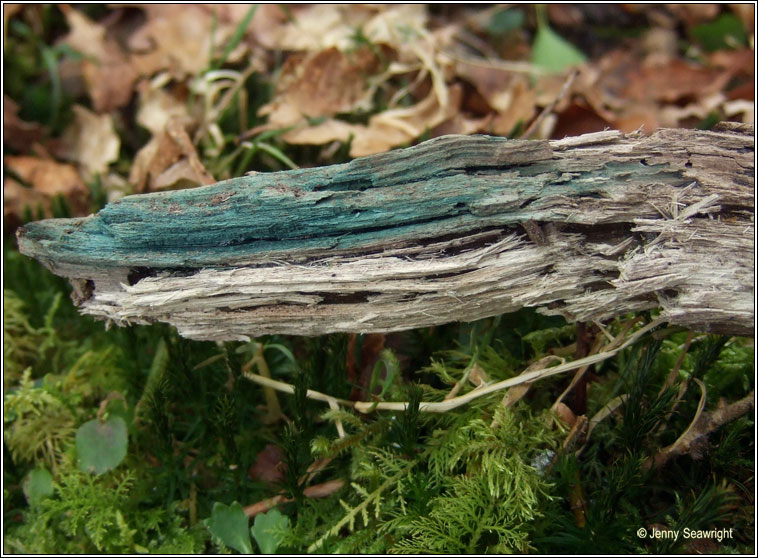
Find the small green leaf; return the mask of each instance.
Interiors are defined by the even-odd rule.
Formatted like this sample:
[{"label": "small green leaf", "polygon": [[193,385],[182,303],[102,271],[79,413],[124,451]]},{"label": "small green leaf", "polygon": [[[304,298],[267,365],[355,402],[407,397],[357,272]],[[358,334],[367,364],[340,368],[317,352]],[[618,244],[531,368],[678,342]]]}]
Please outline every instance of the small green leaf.
[{"label": "small green leaf", "polygon": [[252,545],[248,531],[248,518],[240,504],[236,501],[228,506],[220,502],[215,502],[213,506],[211,517],[206,523],[212,535],[221,540],[225,545],[238,551],[244,554],[250,554],[253,552]]},{"label": "small green leaf", "polygon": [[23,490],[28,503],[32,506],[37,505],[42,500],[52,495],[54,490],[53,486],[51,473],[45,468],[36,468],[29,472],[26,476],[23,483]]},{"label": "small green leaf", "polygon": [[532,63],[549,71],[558,73],[572,66],[584,64],[587,60],[585,55],[570,43],[557,34],[547,24],[543,24],[538,27],[537,35],[532,46]]},{"label": "small green leaf", "polygon": [[256,516],[251,532],[263,554],[274,554],[281,543],[281,537],[275,532],[281,529],[286,529],[289,525],[289,518],[281,513],[278,509],[274,508],[265,513]]},{"label": "small green leaf", "polygon": [[80,470],[97,474],[102,474],[118,466],[126,456],[128,440],[127,426],[123,418],[119,416],[112,416],[103,422],[95,418],[79,427],[76,434],[76,451]]},{"label": "small green leaf", "polygon": [[700,42],[705,49],[710,52],[721,49],[741,47],[747,45],[747,35],[742,23],[736,15],[727,13],[720,16],[712,22],[702,23],[693,27],[691,31],[693,38]]}]

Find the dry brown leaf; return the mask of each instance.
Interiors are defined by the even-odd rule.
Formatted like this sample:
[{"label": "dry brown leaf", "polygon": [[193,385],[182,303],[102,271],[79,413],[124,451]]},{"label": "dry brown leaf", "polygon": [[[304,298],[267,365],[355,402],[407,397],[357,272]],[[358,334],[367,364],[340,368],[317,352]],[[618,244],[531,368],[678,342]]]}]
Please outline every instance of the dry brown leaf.
[{"label": "dry brown leaf", "polygon": [[137,123],[148,130],[154,135],[160,134],[164,130],[167,123],[173,118],[178,118],[188,122],[190,118],[187,103],[166,90],[147,81],[141,81],[137,87],[139,94],[139,101],[136,119]]},{"label": "dry brown leaf", "polygon": [[324,498],[334,493],[343,487],[345,483],[345,481],[341,479],[335,479],[319,484],[310,486],[304,489],[303,493],[306,497],[313,498]]},{"label": "dry brown leaf", "polygon": [[723,90],[731,77],[730,73],[689,63],[679,59],[675,59],[666,63],[653,65],[640,68],[632,73],[628,72],[624,74],[626,81],[620,91],[622,96],[631,101],[673,102],[688,97],[703,97]]},{"label": "dry brown leaf", "polygon": [[130,170],[129,181],[134,187],[137,192],[144,192],[150,189],[151,181],[181,158],[181,150],[164,132],[155,136],[137,152]]},{"label": "dry brown leaf", "polygon": [[[259,4],[251,21],[247,32],[260,45],[271,50],[279,49],[277,42],[280,32],[280,27],[286,24],[289,18],[288,14],[282,6],[275,4]],[[214,6],[218,19],[223,22],[227,22],[235,27],[247,14],[252,4],[221,4]],[[297,10],[297,6],[288,6],[287,10]]]},{"label": "dry brown leaf", "polygon": [[575,91],[580,92],[597,115],[622,131],[632,131],[643,125],[645,133],[650,133],[660,126],[676,127],[693,119],[702,119],[710,112],[720,107],[723,101],[723,92],[728,83],[736,76],[753,81],[752,53],[748,56],[745,51],[732,51],[727,54],[713,53],[710,66],[697,65],[678,58],[657,57],[653,55],[643,58],[634,52],[617,50],[603,57],[580,75],[579,84]]},{"label": "dry brown leaf", "polygon": [[351,145],[350,155],[356,157],[383,152],[403,144],[413,141],[427,130],[435,127],[456,115],[460,108],[462,96],[462,88],[459,84],[455,84],[448,89],[448,105],[440,105],[437,96],[432,92],[422,101],[408,108],[385,111],[372,117],[369,121],[368,127],[359,128]]},{"label": "dry brown leaf", "polygon": [[[133,64],[144,74],[149,75],[165,69],[174,77],[180,79],[197,75],[210,67],[212,54],[219,55],[234,31],[233,22],[220,20],[213,13],[218,11],[215,5],[157,4],[144,4],[137,6],[147,15],[147,22],[130,36],[128,46],[132,53]],[[247,47],[242,41],[226,60],[232,62],[240,60]]]},{"label": "dry brown leaf", "polygon": [[562,402],[559,402],[555,407],[554,411],[557,416],[571,428],[576,423],[577,417],[569,407]]},{"label": "dry brown leaf", "polygon": [[[346,141],[352,137],[351,155],[355,157],[385,151],[396,146],[413,141],[426,131],[430,131],[455,117],[460,110],[462,93],[459,84],[451,89],[447,83],[454,77],[452,60],[441,53],[441,46],[452,40],[452,28],[442,28],[432,33],[426,30],[426,7],[417,5],[369,6],[318,6],[301,7],[294,11],[292,20],[282,25],[275,43],[281,48],[316,51],[290,57],[281,73],[275,98],[258,113],[269,117],[268,123],[244,134],[248,137],[264,130],[292,127],[281,139],[294,144],[322,144],[334,141]],[[368,108],[376,88],[380,83],[403,73],[410,84],[401,89],[388,89],[391,108],[370,118],[368,125],[351,124],[334,118],[336,114]],[[347,47],[355,48],[355,25],[360,25],[361,33],[374,45],[382,45],[384,61],[394,59],[382,71],[375,47],[342,52]],[[483,121],[459,119],[448,127],[478,130]],[[396,108],[392,105],[409,93],[423,99],[410,107]],[[312,118],[327,118],[311,126]],[[318,37],[313,34],[313,29],[318,29]]]},{"label": "dry brown leaf", "polygon": [[455,67],[456,75],[471,83],[486,101],[491,109],[497,112],[508,110],[512,100],[512,86],[523,77],[511,72],[498,68],[463,60],[457,60]]},{"label": "dry brown leaf", "polygon": [[755,16],[755,5],[752,3],[744,3],[742,4],[729,4],[730,9],[734,12],[744,25],[746,31],[750,35],[754,34]]},{"label": "dry brown leaf", "polygon": [[654,66],[665,64],[676,58],[679,52],[679,37],[675,30],[656,27],[651,29],[642,37],[641,46],[645,53],[645,65]]},{"label": "dry brown leaf", "polygon": [[120,147],[120,138],[116,133],[111,115],[107,114],[98,115],[79,105],[74,105],[72,109],[75,117],[74,121],[63,134],[62,143],[66,151],[64,158],[78,163],[86,180],[97,174],[105,174],[110,163],[114,162],[118,159]]},{"label": "dry brown leaf", "polygon": [[286,466],[283,460],[284,456],[281,448],[273,444],[268,444],[258,453],[255,464],[250,467],[248,474],[251,479],[268,483],[278,482],[283,476]]},{"label": "dry brown leaf", "polygon": [[503,109],[499,110],[492,123],[492,130],[494,134],[504,136],[511,134],[516,125],[520,122],[527,123],[533,119],[536,115],[536,94],[534,89],[530,87],[525,76],[520,76],[508,93],[508,103]]},{"label": "dry brown leaf", "polygon": [[[557,116],[557,121],[554,125],[548,137],[556,139],[560,139],[568,136],[572,136],[601,131],[610,127],[615,120],[606,120],[599,116],[596,110],[591,109],[581,102],[578,102],[570,105]],[[609,114],[615,119],[613,113]],[[538,137],[546,137],[541,135]]]},{"label": "dry brown leaf", "polygon": [[150,190],[154,191],[159,190],[189,188],[195,187],[201,184],[202,178],[186,157],[170,166],[152,180],[150,186]]},{"label": "dry brown leaf", "polygon": [[24,6],[23,4],[3,4],[3,34],[4,40],[7,36],[7,28],[9,20],[15,15],[21,11]]},{"label": "dry brown leaf", "polygon": [[22,152],[27,151],[31,145],[47,135],[49,131],[45,126],[35,122],[26,122],[18,116],[19,106],[9,97],[5,94],[3,98],[4,103],[3,108],[3,124],[4,140],[7,146],[17,151]]},{"label": "dry brown leaf", "polygon": [[666,4],[667,9],[679,19],[688,27],[701,23],[711,21],[718,15],[720,8],[720,4],[694,4]]},{"label": "dry brown leaf", "polygon": [[[647,107],[639,107],[623,113],[614,120],[614,128],[625,133],[631,133],[640,130],[646,133],[650,133],[662,126],[661,121],[658,116],[659,111],[653,106]],[[678,126],[678,123],[672,126]],[[671,114],[668,118],[671,119]]]},{"label": "dry brown leaf", "polygon": [[[30,208],[34,214],[41,207],[47,216],[51,216],[51,200],[59,194],[66,200],[73,214],[82,215],[89,213],[88,191],[74,165],[59,163],[53,160],[27,156],[6,156],[3,162],[9,172],[4,179],[4,218],[18,221],[24,214],[26,207]],[[31,187],[26,187],[12,177],[14,175]]]},{"label": "dry brown leaf", "polygon": [[282,68],[273,100],[259,110],[259,115],[269,115],[268,128],[280,128],[299,123],[305,118],[332,116],[338,113],[370,108],[373,88],[369,86],[367,77],[379,70],[379,59],[369,48],[363,48],[351,53],[344,53],[334,48],[309,54],[290,56]]},{"label": "dry brown leaf", "polygon": [[[302,125],[290,131],[283,135],[283,139],[289,143],[297,145],[322,145],[333,141],[346,142],[350,137],[363,132],[364,126],[349,123],[335,119],[329,119],[316,125],[310,126]],[[258,128],[252,131],[261,131],[269,128],[268,126]]]},{"label": "dry brown leaf", "polygon": [[282,135],[283,140],[293,144],[320,144],[336,141],[346,142],[352,136],[350,155],[356,157],[383,152],[416,139],[427,130],[431,130],[459,114],[462,92],[461,84],[456,84],[449,89],[448,106],[440,106],[436,96],[433,92],[420,102],[407,108],[384,111],[371,117],[367,126],[347,123],[332,119],[315,126],[299,128]]},{"label": "dry brown leaf", "polygon": [[755,54],[753,49],[746,48],[735,50],[720,50],[713,53],[708,57],[708,61],[714,66],[722,68],[731,75],[738,76],[745,78],[749,78],[752,83],[755,71]]},{"label": "dry brown leaf", "polygon": [[216,181],[206,170],[199,159],[198,155],[186,129],[188,122],[181,117],[172,117],[166,124],[163,131],[151,139],[136,155],[129,177],[129,182],[134,185],[137,191],[164,189],[179,186],[183,187],[212,184]]},{"label": "dry brown leaf", "polygon": [[115,39],[106,36],[106,30],[101,24],[94,22],[81,12],[62,4],[61,8],[71,29],[62,41],[86,56],[81,62],[82,70],[93,105],[96,112],[107,112],[126,105],[131,99],[133,85],[137,78],[137,73]]},{"label": "dry brown leaf", "polygon": [[470,118],[461,113],[457,113],[450,119],[433,128],[431,132],[431,137],[438,137],[444,135],[457,134],[468,135],[489,132],[492,126],[493,114],[489,114],[479,118]]},{"label": "dry brown leaf", "polygon": [[468,378],[469,382],[477,388],[485,386],[490,380],[490,379],[485,370],[478,363],[474,363],[469,373]]},{"label": "dry brown leaf", "polygon": [[[396,46],[405,41],[414,34],[425,29],[427,25],[427,12],[424,4],[369,5],[349,4],[339,5],[315,4],[313,5],[291,6],[292,19],[282,24],[272,26],[264,34],[255,36],[266,48],[296,51],[317,51],[332,47],[347,50],[356,47],[355,36],[357,28],[372,44],[384,44]],[[280,22],[274,14],[267,14],[269,21]],[[253,22],[259,17],[257,13]]]}]

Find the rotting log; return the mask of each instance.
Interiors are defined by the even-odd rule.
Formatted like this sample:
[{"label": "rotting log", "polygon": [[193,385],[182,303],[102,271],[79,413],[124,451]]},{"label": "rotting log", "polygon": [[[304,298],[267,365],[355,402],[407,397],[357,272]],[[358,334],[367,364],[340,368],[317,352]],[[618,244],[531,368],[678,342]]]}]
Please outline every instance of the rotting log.
[{"label": "rotting log", "polygon": [[754,315],[754,127],[725,122],[713,131],[662,129],[649,136],[608,131],[551,141],[524,141],[484,136],[443,136],[413,147],[327,167],[248,175],[201,188],[124,197],[87,218],[43,220],[18,230],[19,249],[74,284],[73,298],[82,311],[120,325],[161,321],[175,325],[184,337],[206,340],[240,340],[264,334],[316,335],[331,332],[386,332],[482,318],[530,307],[574,321],[605,320],[624,313],[659,308],[668,322],[696,330],[752,336]]}]

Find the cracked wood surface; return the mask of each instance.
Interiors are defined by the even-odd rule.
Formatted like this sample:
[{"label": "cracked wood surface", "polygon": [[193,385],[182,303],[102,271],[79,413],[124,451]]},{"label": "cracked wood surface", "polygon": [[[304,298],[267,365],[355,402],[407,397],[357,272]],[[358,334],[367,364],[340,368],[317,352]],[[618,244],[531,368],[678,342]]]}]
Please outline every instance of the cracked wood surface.
[{"label": "cracked wood surface", "polygon": [[27,225],[18,231],[19,249],[74,284],[73,296],[81,311],[120,325],[161,321],[173,323],[184,337],[208,340],[233,340],[274,333],[312,335],[334,332],[383,332],[472,320],[531,307],[572,320],[605,320],[627,312],[656,308],[672,323],[698,330],[752,336],[754,313],[754,127],[727,123],[712,131],[664,129],[647,136],[608,131],[551,141],[525,141],[483,136],[445,136],[408,148],[321,168],[255,174],[196,189],[128,196],[85,218],[44,220]]}]

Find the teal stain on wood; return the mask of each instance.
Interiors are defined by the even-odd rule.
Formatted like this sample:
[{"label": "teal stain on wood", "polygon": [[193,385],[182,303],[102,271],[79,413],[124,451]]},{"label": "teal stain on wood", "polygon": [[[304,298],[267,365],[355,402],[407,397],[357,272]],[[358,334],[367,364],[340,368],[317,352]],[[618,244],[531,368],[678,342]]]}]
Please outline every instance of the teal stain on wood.
[{"label": "teal stain on wood", "polygon": [[559,214],[542,204],[547,198],[608,198],[625,183],[616,179],[623,175],[636,182],[685,181],[666,166],[644,165],[637,160],[598,161],[589,170],[585,160],[579,172],[574,172],[571,160],[562,160],[545,141],[517,141],[485,136],[444,136],[410,148],[358,159],[346,164],[246,176],[195,189],[129,196],[111,203],[95,215],[83,218],[46,220],[26,225],[19,233],[20,250],[49,263],[106,267],[147,267],[163,269],[234,266],[273,252],[290,251],[300,253],[329,250],[368,250],[452,234],[462,234],[495,227],[510,227],[529,220],[582,222],[582,215]]}]

